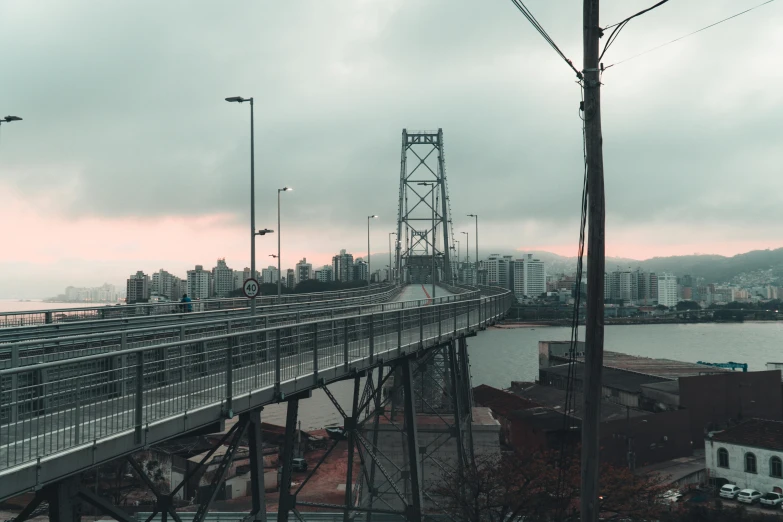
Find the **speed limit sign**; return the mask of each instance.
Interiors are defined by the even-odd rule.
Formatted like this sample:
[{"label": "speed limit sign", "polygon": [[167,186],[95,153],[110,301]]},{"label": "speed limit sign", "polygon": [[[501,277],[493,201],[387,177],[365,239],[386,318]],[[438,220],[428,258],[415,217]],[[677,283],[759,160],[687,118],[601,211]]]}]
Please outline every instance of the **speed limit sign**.
[{"label": "speed limit sign", "polygon": [[248,298],[253,299],[258,295],[260,287],[256,279],[251,278],[244,281],[243,289],[244,295]]}]

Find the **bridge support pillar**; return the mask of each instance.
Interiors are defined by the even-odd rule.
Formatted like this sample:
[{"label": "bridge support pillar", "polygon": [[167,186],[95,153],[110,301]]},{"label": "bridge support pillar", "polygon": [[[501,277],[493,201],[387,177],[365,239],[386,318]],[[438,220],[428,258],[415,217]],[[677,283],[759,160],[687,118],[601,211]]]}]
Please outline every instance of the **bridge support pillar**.
[{"label": "bridge support pillar", "polygon": [[267,522],[266,514],[264,474],[262,443],[261,416],[261,409],[241,414],[247,417],[251,483],[252,509],[250,520],[261,522]]},{"label": "bridge support pillar", "polygon": [[289,511],[295,510],[296,496],[291,494],[290,490],[292,474],[292,465],[298,416],[298,411],[299,399],[295,397],[287,401],[287,410],[283,452],[281,465],[282,469],[281,477],[279,487],[279,495],[278,522],[288,522],[289,516]]},{"label": "bridge support pillar", "polygon": [[402,364],[404,395],[404,416],[409,469],[410,490],[409,501],[406,511],[406,519],[410,522],[421,522],[422,492],[420,478],[420,472],[418,434],[416,419],[415,403],[413,387],[413,376],[411,368],[411,359],[406,359]]}]

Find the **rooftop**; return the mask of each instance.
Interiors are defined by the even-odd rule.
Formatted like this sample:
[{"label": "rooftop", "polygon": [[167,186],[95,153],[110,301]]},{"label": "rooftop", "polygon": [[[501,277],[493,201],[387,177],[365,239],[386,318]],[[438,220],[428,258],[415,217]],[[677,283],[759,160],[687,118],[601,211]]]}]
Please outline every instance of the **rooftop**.
[{"label": "rooftop", "polygon": [[[693,376],[726,372],[732,370],[701,365],[695,363],[664,359],[651,358],[608,351],[604,351],[604,366],[608,367],[637,372],[669,379],[675,379],[685,376]],[[582,362],[584,358],[580,357],[576,360]]]},{"label": "rooftop", "polygon": [[[641,385],[644,384],[654,383],[669,380],[666,378],[622,369],[618,369],[605,366],[602,373],[602,380],[603,386],[617,389],[633,393],[641,393]],[[540,372],[567,377],[569,370],[569,364],[563,364],[546,368],[541,368]],[[581,382],[583,368],[580,362],[579,366],[574,368],[575,372],[575,379]]]},{"label": "rooftop", "polygon": [[481,385],[473,388],[473,394],[474,402],[479,405],[490,408],[496,414],[507,418],[513,411],[522,410],[541,405],[530,400],[523,398],[508,391],[499,389],[486,385]]},{"label": "rooftop", "polygon": [[[534,383],[528,383],[514,382],[512,386],[512,393],[558,412],[562,412],[564,407],[566,391]],[[603,399],[601,405],[601,420],[606,421],[651,415],[651,412],[626,407]],[[574,393],[574,408],[570,415],[580,420],[583,415],[583,398],[581,393]]]},{"label": "rooftop", "polygon": [[560,431],[567,427],[574,429],[580,429],[582,421],[573,417],[571,421],[566,421],[565,416],[562,412],[544,407],[535,407],[530,409],[513,412],[510,416],[516,420],[523,420],[528,424],[541,431]]},{"label": "rooftop", "polygon": [[643,383],[642,387],[656,390],[663,392],[675,394],[679,394],[679,380],[675,380],[673,381],[664,381],[652,383],[644,384]]},{"label": "rooftop", "polygon": [[718,433],[712,434],[712,441],[721,442],[779,451],[783,451],[783,422],[768,420],[754,418]]}]

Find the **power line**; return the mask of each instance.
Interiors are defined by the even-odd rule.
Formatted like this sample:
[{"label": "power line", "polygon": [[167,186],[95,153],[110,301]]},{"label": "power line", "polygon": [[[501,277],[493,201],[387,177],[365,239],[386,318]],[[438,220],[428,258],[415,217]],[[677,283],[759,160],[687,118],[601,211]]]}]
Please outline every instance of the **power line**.
[{"label": "power line", "polygon": [[570,67],[576,74],[579,79],[583,78],[581,72],[574,66],[572,61],[568,59],[544,29],[529,9],[524,4],[521,0],[511,0],[512,2],[520,11],[536,30],[553,49]]},{"label": "power line", "polygon": [[742,15],[774,1],[776,0],[767,0],[767,1],[723,19],[706,26],[680,37],[657,46],[605,67],[606,70],[611,67],[631,60],[643,55],[661,48],[701,32],[727,21]]},{"label": "power line", "polygon": [[622,30],[632,19],[640,16],[668,2],[670,0],[660,0],[659,2],[648,8],[636,13],[616,24],[604,28],[605,31],[613,27],[615,28],[610,35],[599,57],[599,62],[603,57],[604,55],[617,38]]}]

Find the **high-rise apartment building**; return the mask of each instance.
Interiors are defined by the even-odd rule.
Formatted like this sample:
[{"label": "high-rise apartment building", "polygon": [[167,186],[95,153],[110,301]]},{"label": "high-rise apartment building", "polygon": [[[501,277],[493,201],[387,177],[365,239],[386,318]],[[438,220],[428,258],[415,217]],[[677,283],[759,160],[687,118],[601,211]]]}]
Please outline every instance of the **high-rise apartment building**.
[{"label": "high-rise apartment building", "polygon": [[219,258],[216,265],[212,270],[213,291],[215,296],[220,297],[227,297],[234,288],[233,270],[226,265],[225,258]]},{"label": "high-rise apartment building", "polygon": [[286,272],[286,276],[284,280],[284,284],[290,289],[294,288],[296,284],[296,277],[294,269],[293,269],[288,268]]},{"label": "high-rise apartment building", "polygon": [[354,262],[353,255],[346,253],[346,249],[342,249],[338,255],[333,256],[332,263],[332,269],[334,280],[339,281],[349,281],[353,280],[354,272],[354,267],[353,269]]},{"label": "high-rise apartment building", "polygon": [[528,254],[523,258],[515,260],[513,266],[514,271],[513,284],[513,291],[517,298],[528,297],[530,298],[537,297],[546,292],[546,271],[544,263],[538,259],[534,259],[532,254]]},{"label": "high-rise apartment building", "polygon": [[362,281],[367,281],[368,275],[368,267],[366,262],[361,258],[357,258],[356,262],[353,265],[353,275],[351,280]]},{"label": "high-rise apartment building", "polygon": [[193,299],[206,299],[211,297],[213,284],[212,279],[212,272],[204,270],[202,265],[196,265],[194,270],[187,271],[187,295]]},{"label": "high-rise apartment building", "polygon": [[306,258],[303,258],[300,262],[296,264],[295,272],[296,276],[296,282],[299,283],[308,280],[313,279],[313,269],[311,263],[307,263]]},{"label": "high-rise apartment building", "polygon": [[137,271],[136,275],[132,275],[128,278],[126,286],[126,303],[130,304],[140,302],[146,302],[150,296],[150,277],[141,271]]},{"label": "high-rise apartment building", "polygon": [[179,298],[181,294],[177,293],[174,287],[178,285],[180,278],[171,274],[165,270],[162,269],[152,274],[151,293],[173,300]]},{"label": "high-rise apartment building", "polygon": [[670,307],[676,306],[679,299],[678,296],[678,290],[677,277],[672,274],[662,273],[657,276],[658,300],[658,304]]},{"label": "high-rise apartment building", "polygon": [[277,267],[272,266],[268,266],[267,268],[262,269],[261,276],[261,284],[276,284],[278,281],[278,271]]},{"label": "high-rise apartment building", "polygon": [[314,277],[317,281],[322,282],[330,282],[334,280],[332,267],[328,265],[324,265],[323,267],[314,271]]}]

